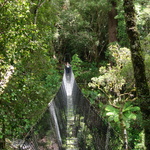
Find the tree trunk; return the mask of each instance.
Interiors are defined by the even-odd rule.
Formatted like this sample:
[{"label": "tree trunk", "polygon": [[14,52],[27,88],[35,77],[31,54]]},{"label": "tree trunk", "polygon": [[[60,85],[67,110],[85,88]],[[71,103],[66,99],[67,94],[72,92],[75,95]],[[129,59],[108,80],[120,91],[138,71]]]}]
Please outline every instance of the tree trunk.
[{"label": "tree trunk", "polygon": [[128,140],[127,129],[125,123],[123,119],[123,109],[124,105],[122,104],[120,108],[119,118],[121,131],[121,135],[123,142],[123,148],[122,146],[123,150],[128,150]]},{"label": "tree trunk", "polygon": [[150,148],[150,130],[149,126],[150,122],[150,100],[149,89],[146,77],[145,68],[144,59],[142,56],[142,51],[141,47],[138,33],[136,25],[135,12],[133,1],[134,0],[124,0],[124,7],[126,24],[127,32],[129,38],[130,44],[131,55],[134,72],[135,84],[136,86],[137,94],[139,101],[139,105],[141,109],[143,116],[143,123],[145,131],[145,143],[147,150],[149,150]]},{"label": "tree trunk", "polygon": [[117,41],[117,19],[116,21],[115,17],[117,14],[116,6],[116,2],[115,1],[111,1],[112,8],[108,13],[108,27],[109,39],[109,43]]},{"label": "tree trunk", "polygon": [[38,0],[38,3],[36,7],[35,6],[34,15],[34,22],[32,23],[37,24],[38,11],[41,6],[47,1],[45,0],[43,2],[40,0]]},{"label": "tree trunk", "polygon": [[110,136],[110,131],[111,127],[110,124],[108,124],[106,136],[105,149],[105,150],[109,150],[109,146]]}]

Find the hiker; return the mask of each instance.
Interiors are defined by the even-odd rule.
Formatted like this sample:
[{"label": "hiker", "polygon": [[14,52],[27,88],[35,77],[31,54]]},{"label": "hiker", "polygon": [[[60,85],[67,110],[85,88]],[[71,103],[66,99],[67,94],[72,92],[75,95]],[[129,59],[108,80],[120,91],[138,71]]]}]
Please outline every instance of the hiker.
[{"label": "hiker", "polygon": [[65,66],[65,69],[67,74],[70,73],[71,65],[67,62]]}]

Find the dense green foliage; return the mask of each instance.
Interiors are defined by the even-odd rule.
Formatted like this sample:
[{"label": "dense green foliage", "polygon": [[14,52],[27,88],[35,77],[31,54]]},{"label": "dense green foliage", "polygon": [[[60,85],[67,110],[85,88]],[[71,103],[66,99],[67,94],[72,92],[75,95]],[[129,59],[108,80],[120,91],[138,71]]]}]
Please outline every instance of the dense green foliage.
[{"label": "dense green foliage", "polygon": [[[53,57],[54,52],[52,46],[52,37],[54,30],[54,23],[56,22],[55,7],[50,3],[52,2],[47,1],[40,7],[43,9],[39,9],[36,25],[33,20],[34,16],[31,12],[34,4],[35,6],[37,1],[32,2],[27,0],[17,0],[15,1],[4,1],[1,5],[1,20],[0,24],[1,28],[1,41],[0,45],[1,49],[0,59],[1,65],[1,98],[0,102],[1,118],[1,124],[0,128],[1,132],[0,136],[1,140],[1,148],[4,143],[6,137],[10,139],[24,136],[28,132],[30,127],[37,121],[47,106],[48,102],[52,99],[60,85],[60,73],[57,67],[58,60]],[[52,10],[51,17],[48,15]],[[47,9],[47,7],[51,8],[53,9]]]},{"label": "dense green foliage", "polygon": [[[47,106],[48,102],[52,99],[60,85],[65,55],[68,54],[72,59],[71,64],[77,81],[84,94],[88,97],[91,102],[104,118],[109,120],[111,124],[118,132],[124,141],[128,142],[132,149],[144,149],[144,134],[142,126],[142,121],[141,112],[138,106],[135,84],[129,46],[129,41],[127,37],[126,28],[123,5],[123,0],[119,1],[115,0],[110,2],[105,0],[84,0],[80,1],[72,0],[68,1],[58,0],[54,1],[46,0],[1,0],[0,5],[0,66],[1,93],[0,106],[1,113],[0,136],[0,143],[4,148],[5,139],[19,138],[25,135],[29,129],[40,117]],[[150,49],[150,35],[149,31],[150,23],[149,9],[150,3],[145,0],[139,0],[134,3],[136,9],[137,19],[137,25],[140,35],[140,39],[143,55],[145,58],[146,74],[148,81],[150,87]],[[109,27],[108,20],[108,13],[111,9],[113,1],[116,3],[117,16],[114,18],[118,21],[117,28],[117,35],[118,41],[115,43],[109,43],[109,36],[108,31]],[[128,132],[125,135],[123,131]]]}]

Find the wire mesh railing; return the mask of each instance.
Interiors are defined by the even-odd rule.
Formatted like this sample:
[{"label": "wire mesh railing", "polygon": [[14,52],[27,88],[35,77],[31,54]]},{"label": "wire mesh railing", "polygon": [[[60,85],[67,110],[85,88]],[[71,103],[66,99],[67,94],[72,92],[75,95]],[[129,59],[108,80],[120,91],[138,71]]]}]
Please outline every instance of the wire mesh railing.
[{"label": "wire mesh railing", "polygon": [[63,139],[65,139],[66,135],[66,122],[67,124],[66,115],[66,93],[64,89],[64,83],[62,83],[62,84],[54,99],[50,102],[47,109],[43,115],[43,116],[31,130],[26,136],[22,145],[20,145],[20,150],[50,150],[52,149],[59,150],[63,149],[63,143],[64,143]]},{"label": "wire mesh railing", "polygon": [[123,144],[118,134],[112,129],[107,121],[103,119],[102,118],[95,110],[95,109],[91,104],[83,95],[76,82],[74,84],[73,93],[73,97],[75,109],[76,122],[77,126],[76,135],[78,139],[79,143],[79,149],[84,150],[122,150],[123,148],[122,149]]}]

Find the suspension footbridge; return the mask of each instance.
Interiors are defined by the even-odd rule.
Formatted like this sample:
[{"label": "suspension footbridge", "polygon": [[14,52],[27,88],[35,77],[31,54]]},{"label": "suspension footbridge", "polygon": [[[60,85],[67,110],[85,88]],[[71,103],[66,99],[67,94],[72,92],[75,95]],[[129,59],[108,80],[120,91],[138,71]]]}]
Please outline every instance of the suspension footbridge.
[{"label": "suspension footbridge", "polygon": [[98,115],[93,107],[88,100],[84,97],[75,80],[73,72],[70,67],[70,70],[64,70],[64,73],[61,86],[53,100],[51,100],[43,116],[37,123],[34,127],[32,127],[30,131],[25,138],[23,143],[20,147],[20,150],[123,150],[123,145],[119,137],[105,120],[103,120],[101,116]]}]

